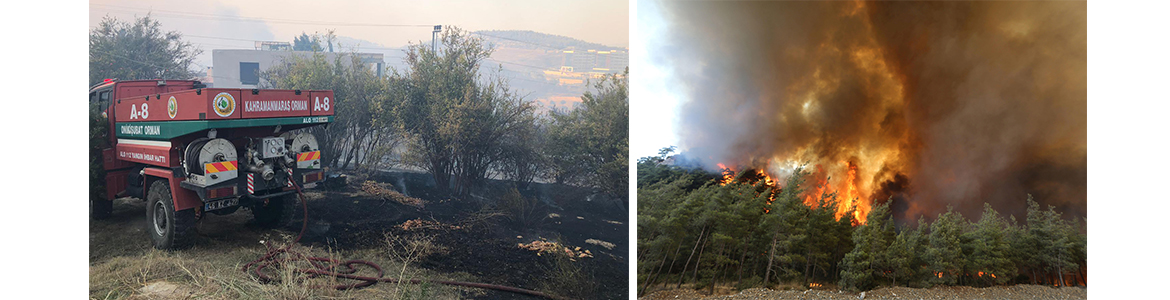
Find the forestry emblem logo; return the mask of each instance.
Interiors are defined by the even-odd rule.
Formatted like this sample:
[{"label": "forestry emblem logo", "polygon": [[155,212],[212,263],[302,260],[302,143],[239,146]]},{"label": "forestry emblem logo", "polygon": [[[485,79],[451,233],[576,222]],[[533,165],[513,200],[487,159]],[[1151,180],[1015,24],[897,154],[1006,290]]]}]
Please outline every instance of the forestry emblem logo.
[{"label": "forestry emblem logo", "polygon": [[175,97],[171,96],[168,101],[168,106],[167,106],[169,118],[174,119],[177,114],[177,102]]},{"label": "forestry emblem logo", "polygon": [[233,96],[226,92],[221,92],[214,97],[213,103],[214,109],[217,115],[221,117],[226,117],[230,116],[234,113],[236,106],[236,102]]}]

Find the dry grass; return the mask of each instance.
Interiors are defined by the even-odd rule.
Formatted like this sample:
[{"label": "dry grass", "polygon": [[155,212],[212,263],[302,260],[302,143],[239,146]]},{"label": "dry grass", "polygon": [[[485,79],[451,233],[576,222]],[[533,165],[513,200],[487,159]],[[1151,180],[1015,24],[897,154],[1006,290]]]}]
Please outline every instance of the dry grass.
[{"label": "dry grass", "polygon": [[[94,221],[90,223],[90,299],[459,299],[462,294],[483,292],[442,285],[381,283],[363,289],[343,291],[313,287],[348,283],[329,277],[310,278],[292,271],[295,267],[308,267],[296,263],[280,268],[269,267],[265,273],[277,279],[271,283],[262,283],[240,270],[245,264],[263,255],[268,250],[258,240],[278,247],[290,241],[296,233],[279,230],[246,229],[250,215],[239,213],[227,216],[208,216],[211,220],[199,224],[202,237],[195,247],[176,251],[154,250],[145,231],[145,213],[141,200],[123,199],[115,203],[115,214],[110,221]],[[387,276],[404,276],[413,278],[476,281],[474,276],[464,273],[440,273],[416,267],[417,261],[427,255],[447,250],[432,246],[424,234],[402,240],[398,248],[387,245],[372,248],[341,251],[298,246],[294,250],[308,255],[341,259],[361,259],[373,262],[387,270]],[[373,277],[373,270],[362,273]]]},{"label": "dry grass", "polygon": [[608,250],[612,250],[615,246],[615,244],[608,242],[600,240],[594,239],[587,239],[586,242],[588,244],[597,245],[605,248]]},{"label": "dry grass", "polygon": [[361,187],[362,191],[378,197],[384,200],[387,200],[410,206],[416,207],[421,209],[425,207],[426,201],[418,198],[410,197],[404,195],[392,189],[392,185],[385,183],[380,183],[373,181],[364,181]]},{"label": "dry grass", "polygon": [[[331,277],[310,278],[292,270],[308,266],[295,264],[266,270],[276,281],[266,285],[239,270],[243,265],[262,254],[262,246],[248,250],[244,249],[222,253],[201,253],[197,250],[188,252],[180,251],[173,252],[153,250],[140,257],[115,257],[90,266],[90,299],[365,299],[369,298],[388,299],[456,299],[460,297],[460,288],[428,284],[382,283],[364,289],[340,291],[329,288],[317,288],[313,286],[329,286],[346,283]],[[451,280],[471,280],[470,276],[444,276],[413,267],[413,263],[436,250],[425,241],[403,241],[409,251],[405,252],[383,249],[360,250],[343,253],[317,249],[298,249],[308,255],[338,258],[359,258],[369,260],[382,266],[390,276],[401,278],[441,278]],[[386,253],[402,253],[392,258]]]},{"label": "dry grass", "polygon": [[589,272],[585,270],[582,266],[570,257],[562,255],[554,255],[551,257],[552,265],[546,269],[547,279],[541,283],[541,290],[550,292],[554,294],[575,299],[592,299],[598,288],[598,283]]}]

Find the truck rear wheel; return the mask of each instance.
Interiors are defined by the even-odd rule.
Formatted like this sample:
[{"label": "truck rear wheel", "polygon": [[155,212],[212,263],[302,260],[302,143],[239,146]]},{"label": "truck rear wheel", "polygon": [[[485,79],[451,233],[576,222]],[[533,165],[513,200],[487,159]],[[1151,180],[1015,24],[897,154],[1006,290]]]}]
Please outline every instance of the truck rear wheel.
[{"label": "truck rear wheel", "polygon": [[297,194],[290,194],[282,196],[270,198],[267,204],[259,203],[251,207],[252,212],[257,223],[261,226],[268,228],[281,228],[290,225],[293,219],[298,199]]},{"label": "truck rear wheel", "polygon": [[90,217],[95,220],[99,220],[109,218],[112,212],[113,201],[100,198],[101,197],[91,196],[90,199]]},{"label": "truck rear wheel", "polygon": [[170,187],[166,180],[155,180],[151,185],[147,197],[147,205],[148,231],[151,235],[154,246],[159,249],[177,249],[192,245],[195,237],[195,213],[193,208],[176,212]]}]

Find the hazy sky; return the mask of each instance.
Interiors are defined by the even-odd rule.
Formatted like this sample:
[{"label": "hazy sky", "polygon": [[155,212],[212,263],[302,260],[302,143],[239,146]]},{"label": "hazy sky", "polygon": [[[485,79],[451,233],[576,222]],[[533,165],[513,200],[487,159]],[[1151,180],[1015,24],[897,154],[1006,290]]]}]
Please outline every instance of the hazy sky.
[{"label": "hazy sky", "polygon": [[[430,41],[433,25],[454,25],[469,30],[528,30],[565,36],[612,46],[627,47],[629,43],[629,4],[623,0],[578,1],[506,0],[482,1],[319,1],[285,0],[221,1],[216,0],[192,1],[92,0],[89,6],[89,27],[93,28],[107,15],[130,21],[136,15],[144,15],[149,11],[162,22],[164,29],[182,31],[188,40],[201,46],[207,57],[211,49],[232,48],[252,48],[252,40],[269,40],[290,41],[303,32],[311,33],[334,29],[337,35],[371,41],[386,47],[401,47],[409,42]],[[349,26],[336,23],[352,23],[419,26]]]},{"label": "hazy sky", "polygon": [[680,97],[677,91],[681,83],[673,76],[674,72],[687,72],[691,70],[676,69],[657,55],[650,53],[648,45],[661,45],[668,42],[663,37],[669,29],[657,1],[636,1],[634,9],[636,24],[630,29],[634,36],[631,45],[630,70],[636,70],[637,76],[630,86],[631,102],[631,114],[630,159],[636,159],[641,157],[657,155],[659,149],[670,146],[677,146],[676,119]]}]

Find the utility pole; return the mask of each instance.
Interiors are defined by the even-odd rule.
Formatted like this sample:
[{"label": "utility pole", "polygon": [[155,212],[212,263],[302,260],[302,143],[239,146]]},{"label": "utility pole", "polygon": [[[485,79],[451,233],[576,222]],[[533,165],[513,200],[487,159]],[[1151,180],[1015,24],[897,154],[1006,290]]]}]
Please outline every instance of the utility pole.
[{"label": "utility pole", "polygon": [[441,32],[442,26],[443,25],[435,25],[432,33],[432,51],[437,53],[437,46],[436,42],[437,38],[437,34]]}]

